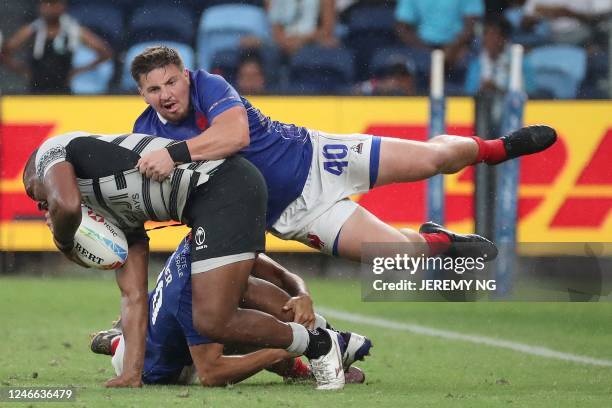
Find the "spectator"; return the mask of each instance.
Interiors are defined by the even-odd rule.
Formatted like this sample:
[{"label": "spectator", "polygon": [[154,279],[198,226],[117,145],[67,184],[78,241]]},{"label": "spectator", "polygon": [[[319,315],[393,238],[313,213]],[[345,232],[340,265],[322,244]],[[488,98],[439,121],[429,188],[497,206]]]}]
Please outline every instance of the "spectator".
[{"label": "spectator", "polygon": [[363,82],[357,85],[354,93],[358,95],[397,96],[412,96],[416,95],[415,80],[415,69],[413,63],[401,57],[392,56],[386,64],[379,68],[372,79]]},{"label": "spectator", "polygon": [[[465,92],[470,95],[474,95],[479,92],[498,92],[503,93],[507,91],[510,78],[510,36],[512,28],[508,21],[500,17],[490,17],[484,22],[483,41],[483,50],[469,64],[465,82]],[[527,93],[533,92],[535,87],[533,71],[527,58],[523,61],[523,78],[524,88]]]},{"label": "spectator", "polygon": [[310,43],[315,43],[327,47],[336,47],[339,43],[335,35],[336,13],[334,0],[270,0],[268,7],[269,17],[272,25],[274,40],[284,53],[289,56],[293,54],[303,46]]},{"label": "spectator", "polygon": [[[65,14],[66,4],[65,0],[42,0],[39,4],[39,18],[19,29],[11,38],[7,40],[2,52],[4,63],[11,69],[24,75],[29,82],[30,92],[35,93],[70,93],[69,81],[75,75],[92,69],[99,64],[111,58],[112,52],[109,46],[101,39],[86,28],[79,25],[77,21]],[[76,69],[72,69],[72,56],[77,47],[81,42],[98,53],[98,58],[90,64]],[[24,46],[33,36],[34,40],[31,56],[28,64],[12,55]]]},{"label": "spectator", "polygon": [[447,63],[452,66],[466,57],[472,40],[475,23],[484,15],[484,5],[482,0],[398,0],[396,8],[397,32],[400,39],[406,46],[418,48],[440,48],[444,50]]},{"label": "spectator", "polygon": [[599,23],[609,18],[612,11],[612,0],[527,0],[524,7],[524,17],[521,24],[522,28],[529,30],[542,21],[548,21],[550,28],[550,34],[552,42],[575,45],[584,45],[592,38],[594,27]]},{"label": "spectator", "polygon": [[237,76],[236,81],[237,89],[240,94],[251,95],[260,95],[266,93],[266,80],[261,59],[257,54],[246,54],[242,57],[237,70]]}]

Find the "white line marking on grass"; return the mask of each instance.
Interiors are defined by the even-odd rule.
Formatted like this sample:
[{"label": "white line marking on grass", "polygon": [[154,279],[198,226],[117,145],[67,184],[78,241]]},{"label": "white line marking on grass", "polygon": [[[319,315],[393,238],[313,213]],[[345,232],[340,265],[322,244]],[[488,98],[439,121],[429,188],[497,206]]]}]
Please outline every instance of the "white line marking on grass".
[{"label": "white line marking on grass", "polygon": [[358,314],[350,313],[327,308],[318,308],[317,311],[326,317],[338,319],[353,323],[362,324],[400,331],[452,340],[456,340],[508,349],[541,357],[561,360],[590,365],[612,367],[612,360],[600,359],[557,351],[544,347],[530,345],[512,341],[498,339],[477,335],[473,335],[428,327],[415,324],[403,323],[385,319]]}]

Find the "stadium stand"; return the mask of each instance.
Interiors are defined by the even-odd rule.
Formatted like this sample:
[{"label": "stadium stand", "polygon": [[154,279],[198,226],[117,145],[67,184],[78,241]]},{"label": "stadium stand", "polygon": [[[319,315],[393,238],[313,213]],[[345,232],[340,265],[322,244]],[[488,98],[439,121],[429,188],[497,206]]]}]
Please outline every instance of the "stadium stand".
[{"label": "stadium stand", "polygon": [[122,9],[112,5],[100,2],[98,3],[80,3],[69,8],[68,13],[74,17],[81,24],[89,28],[110,44],[113,49],[120,49],[122,44],[124,29],[124,15]]},{"label": "stadium stand", "polygon": [[550,92],[553,97],[561,99],[572,99],[577,97],[579,87],[585,77],[587,57],[585,50],[579,47],[559,45],[550,45],[533,49],[529,55],[534,71],[534,77],[536,88]]},{"label": "stadium stand", "polygon": [[127,27],[129,32],[128,44],[133,45],[140,42],[161,40],[166,41],[171,41],[186,44],[191,44],[193,39],[194,27],[194,17],[189,9],[174,7],[168,4],[148,3],[134,10]]},{"label": "stadium stand", "polygon": [[297,51],[292,58],[290,64],[290,82],[291,90],[301,93],[311,94],[332,93],[341,93],[346,92],[352,83],[354,78],[353,61],[353,55],[349,50],[341,48],[334,49],[313,45],[308,45]]},{"label": "stadium stand", "polygon": [[[108,92],[110,83],[114,75],[115,69],[114,63],[110,60],[102,63],[92,70],[79,74],[72,78],[70,85],[72,93],[77,94],[104,94]],[[84,46],[80,46],[74,53],[72,63],[74,67],[84,66],[94,61],[97,56],[94,51]]]},{"label": "stadium stand", "polygon": [[347,19],[347,33],[344,42],[346,46],[352,50],[355,55],[357,78],[361,80],[366,78],[374,72],[368,67],[374,53],[383,47],[391,47],[395,45],[399,45],[395,32],[395,20],[393,8],[382,5],[366,5],[354,7],[349,13]]},{"label": "stadium stand", "polygon": [[[428,88],[430,51],[403,46],[397,35],[395,12],[396,2],[391,0],[365,0],[347,1],[348,6],[342,10],[343,35],[341,41],[345,48],[323,50],[313,45],[294,57],[283,58],[273,39],[270,21],[262,0],[109,0],[102,2],[95,0],[69,0],[69,14],[108,42],[115,51],[114,64],[107,62],[93,71],[73,78],[70,88],[74,94],[92,94],[133,91],[134,84],[129,73],[130,59],[147,45],[164,43],[178,47],[191,68],[203,68],[223,75],[234,84],[238,65],[244,53],[244,36],[254,37],[259,43],[256,53],[260,56],[265,72],[268,87],[278,93],[302,92],[327,94],[349,92],[353,84],[371,78],[385,60],[395,54],[405,56],[413,63],[417,94],[425,94]],[[538,97],[573,98],[610,98],[609,24],[593,25],[594,37],[586,46],[571,51],[577,61],[570,66],[550,58],[551,49],[555,59],[561,51],[552,40],[550,22],[542,18],[528,29],[522,23],[526,14],[525,1],[507,1],[504,9],[492,1],[486,1],[488,14],[502,14],[513,26],[511,42],[523,44],[537,68]],[[37,2],[33,0],[8,2],[0,21],[5,40],[11,36],[19,24],[29,21],[36,12]],[[459,63],[449,67],[446,84],[448,95],[464,95],[463,83],[467,65]],[[25,92],[24,79],[0,69],[0,86],[5,93]],[[90,50],[79,46],[73,57],[73,66],[77,67],[92,59]],[[479,55],[481,26],[476,31],[478,38],[471,43],[471,56]],[[564,79],[572,85],[560,91]],[[321,64],[317,66],[306,58]],[[314,78],[307,78],[314,71]]]},{"label": "stadium stand", "polygon": [[222,4],[205,9],[200,20],[197,37],[197,54],[198,68],[210,70],[213,58],[218,51],[226,49],[235,49],[239,48],[241,38],[245,36],[254,36],[267,43],[270,39],[270,28],[265,11],[261,7],[247,4]]}]

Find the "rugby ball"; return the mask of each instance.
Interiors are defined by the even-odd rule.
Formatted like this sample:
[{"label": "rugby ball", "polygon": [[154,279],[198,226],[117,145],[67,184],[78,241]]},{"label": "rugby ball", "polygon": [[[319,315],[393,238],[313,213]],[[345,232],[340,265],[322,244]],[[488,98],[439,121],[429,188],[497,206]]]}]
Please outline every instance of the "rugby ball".
[{"label": "rugby ball", "polygon": [[118,227],[108,220],[86,205],[82,205],[82,221],[75,235],[75,246],[73,250],[77,258],[89,267],[99,269],[116,269],[121,267],[125,263],[128,253],[127,241],[124,233]]}]

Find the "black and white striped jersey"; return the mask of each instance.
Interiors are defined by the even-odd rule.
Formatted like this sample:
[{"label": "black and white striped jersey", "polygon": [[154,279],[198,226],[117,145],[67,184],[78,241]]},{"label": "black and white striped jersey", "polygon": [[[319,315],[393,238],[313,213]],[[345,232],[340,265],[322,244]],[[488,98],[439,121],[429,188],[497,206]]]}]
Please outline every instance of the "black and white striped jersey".
[{"label": "black and white striped jersey", "polygon": [[193,188],[206,182],[210,176],[224,160],[204,161],[193,162],[177,166],[169,178],[160,183],[141,175],[135,166],[141,155],[170,145],[178,141],[141,134],[105,135],[94,135],[83,132],[74,132],[53,137],[45,141],[40,147],[36,156],[36,169],[38,177],[42,180],[49,169],[55,164],[65,161],[70,162],[74,167],[83,203],[95,209],[122,229],[126,231],[140,229],[145,221],[181,221],[187,198]]}]

